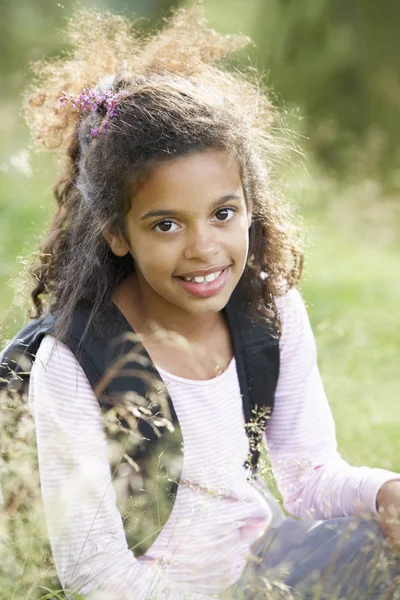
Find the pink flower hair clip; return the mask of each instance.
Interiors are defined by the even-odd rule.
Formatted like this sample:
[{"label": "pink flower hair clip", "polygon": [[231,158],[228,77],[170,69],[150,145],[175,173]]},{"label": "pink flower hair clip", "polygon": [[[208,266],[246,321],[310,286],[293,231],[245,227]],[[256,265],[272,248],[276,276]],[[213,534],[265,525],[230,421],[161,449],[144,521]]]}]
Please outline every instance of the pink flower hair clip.
[{"label": "pink flower hair clip", "polygon": [[113,93],[109,90],[102,92],[97,92],[93,90],[88,91],[84,88],[79,96],[71,94],[69,95],[64,92],[62,97],[59,100],[63,106],[70,104],[73,109],[79,110],[83,113],[90,111],[94,112],[101,108],[105,109],[106,113],[99,127],[91,129],[91,133],[94,138],[101,134],[106,134],[110,125],[110,120],[118,115],[118,104],[123,94],[122,92]]}]

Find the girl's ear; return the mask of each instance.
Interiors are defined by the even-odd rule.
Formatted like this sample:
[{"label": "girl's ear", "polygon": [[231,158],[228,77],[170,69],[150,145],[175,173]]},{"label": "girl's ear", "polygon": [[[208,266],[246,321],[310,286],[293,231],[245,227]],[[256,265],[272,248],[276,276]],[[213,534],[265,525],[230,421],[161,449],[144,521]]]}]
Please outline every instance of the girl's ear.
[{"label": "girl's ear", "polygon": [[125,256],[129,253],[129,247],[124,237],[119,233],[103,232],[104,236],[112,251],[115,255],[120,257]]}]

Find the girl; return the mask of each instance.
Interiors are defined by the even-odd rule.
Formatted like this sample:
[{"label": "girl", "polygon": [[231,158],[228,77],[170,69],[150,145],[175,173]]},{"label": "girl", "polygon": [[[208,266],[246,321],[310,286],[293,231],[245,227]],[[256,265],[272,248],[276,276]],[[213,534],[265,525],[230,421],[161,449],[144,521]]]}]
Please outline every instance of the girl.
[{"label": "girl", "polygon": [[[61,60],[37,66],[38,79],[26,99],[26,115],[34,134],[47,147],[58,148],[66,158],[66,171],[54,190],[59,207],[42,248],[40,263],[33,271],[35,318],[2,354],[8,368],[23,343],[25,356],[36,355],[30,378],[29,401],[35,417],[42,491],[54,561],[63,587],[91,597],[138,600],[152,598],[208,598],[331,597],[386,598],[398,590],[400,530],[394,518],[400,506],[400,474],[382,470],[350,467],[337,452],[333,422],[317,370],[315,344],[303,302],[295,287],[301,273],[301,258],[287,212],[270,185],[269,166],[282,149],[272,133],[277,114],[255,83],[215,65],[247,41],[208,30],[197,7],[177,12],[162,32],[149,39],[139,40],[126,20],[107,14],[79,13],[68,27],[72,52]],[[278,487],[291,517],[285,517],[257,477],[258,441],[264,433]]]}]

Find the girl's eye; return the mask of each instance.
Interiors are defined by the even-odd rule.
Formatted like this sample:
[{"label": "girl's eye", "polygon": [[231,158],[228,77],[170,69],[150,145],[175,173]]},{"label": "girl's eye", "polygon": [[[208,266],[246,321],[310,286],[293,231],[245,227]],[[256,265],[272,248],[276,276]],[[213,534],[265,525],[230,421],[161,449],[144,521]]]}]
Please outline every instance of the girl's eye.
[{"label": "girl's eye", "polygon": [[220,209],[215,213],[215,218],[219,221],[227,221],[231,219],[236,211],[236,209],[232,207],[224,207]]},{"label": "girl's eye", "polygon": [[164,220],[154,225],[153,228],[154,230],[159,231],[165,233],[173,231],[177,231],[171,227],[175,226],[178,229],[178,225],[172,221],[168,220]]}]

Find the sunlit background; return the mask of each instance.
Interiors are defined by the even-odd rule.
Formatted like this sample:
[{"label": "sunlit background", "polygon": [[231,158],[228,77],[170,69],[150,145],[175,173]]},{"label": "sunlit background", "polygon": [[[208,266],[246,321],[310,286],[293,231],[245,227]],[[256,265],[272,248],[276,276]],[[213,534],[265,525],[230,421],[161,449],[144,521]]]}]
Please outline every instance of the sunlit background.
[{"label": "sunlit background", "polygon": [[[299,217],[305,222],[306,266],[302,288],[319,346],[320,368],[336,420],[340,447],[344,457],[354,464],[367,464],[400,470],[399,351],[400,325],[400,259],[398,235],[400,227],[400,62],[399,31],[400,5],[387,0],[230,0],[205,0],[205,11],[211,26],[222,32],[248,34],[256,44],[240,54],[240,61],[263,71],[274,102],[282,108],[286,126],[295,132],[303,152],[282,168],[281,181],[286,197],[299,207]],[[0,338],[3,344],[26,319],[25,269],[31,252],[35,250],[53,208],[51,188],[58,170],[47,155],[32,153],[27,130],[20,115],[21,93],[29,78],[29,62],[58,53],[63,49],[59,29],[75,8],[75,1],[21,0],[1,5],[0,38],[1,55],[0,146]],[[135,14],[142,28],[154,28],[172,7],[185,4],[168,0],[133,0],[98,2],[81,1],[80,6],[106,7],[127,16]]]}]

